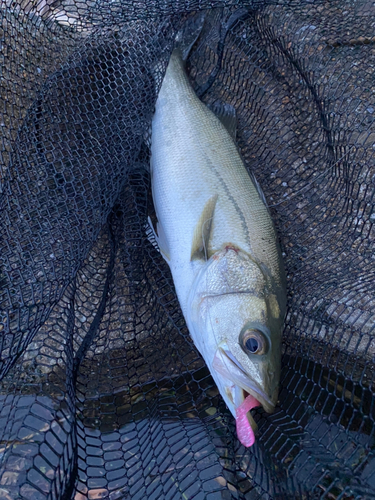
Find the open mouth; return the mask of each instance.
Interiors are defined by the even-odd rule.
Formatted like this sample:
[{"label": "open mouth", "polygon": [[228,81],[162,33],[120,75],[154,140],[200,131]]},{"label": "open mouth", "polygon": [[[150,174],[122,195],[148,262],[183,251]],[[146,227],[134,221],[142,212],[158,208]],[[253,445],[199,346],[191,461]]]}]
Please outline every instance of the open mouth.
[{"label": "open mouth", "polygon": [[[250,412],[250,410],[256,407],[261,406],[261,404],[254,395],[247,392],[237,386],[232,386],[235,397],[233,398],[233,402],[236,409],[236,413],[238,413],[238,409],[242,409],[242,410],[250,404],[249,401],[251,400],[251,407],[248,408],[246,412],[246,417],[250,426],[255,433],[257,430],[257,425]],[[244,403],[247,401],[246,405]]]},{"label": "open mouth", "polygon": [[260,406],[260,402],[250,394],[236,385],[232,385],[231,387],[227,387],[226,390],[227,394],[235,409],[236,429],[238,438],[244,446],[249,447],[253,445],[255,441],[255,433],[257,430],[257,425],[250,412],[254,408]]},{"label": "open mouth", "polygon": [[[217,349],[213,362],[213,368],[219,373],[232,382],[231,393],[233,402],[236,407],[249,395],[254,397],[264,409],[267,413],[272,413],[274,409],[274,404],[266,393],[253,381],[249,377],[241,365],[228,349],[223,346]],[[237,388],[234,393],[232,388],[237,386]]]},{"label": "open mouth", "polygon": [[235,409],[236,426],[238,438],[243,445],[249,447],[255,442],[255,438],[254,433],[257,429],[257,425],[252,416],[250,410],[258,406],[263,406],[264,410],[272,413],[274,405],[268,396],[250,379],[241,365],[225,347],[222,346],[218,348],[213,361],[213,368],[228,380],[232,381],[232,385],[225,390]]}]

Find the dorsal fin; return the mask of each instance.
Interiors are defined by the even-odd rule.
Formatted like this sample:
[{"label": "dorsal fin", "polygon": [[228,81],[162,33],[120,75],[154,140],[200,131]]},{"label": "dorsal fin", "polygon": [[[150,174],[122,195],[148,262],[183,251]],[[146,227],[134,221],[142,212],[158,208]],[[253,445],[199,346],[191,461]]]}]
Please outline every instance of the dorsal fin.
[{"label": "dorsal fin", "polygon": [[214,213],[218,195],[216,194],[209,199],[206,203],[203,210],[199,220],[194,231],[191,254],[191,260],[201,259],[206,261],[210,257],[209,252],[209,242],[212,230],[212,226]]},{"label": "dorsal fin", "polygon": [[228,132],[234,141],[236,140],[237,128],[237,122],[236,111],[234,107],[229,104],[225,103],[221,101],[217,101],[212,104],[208,106],[211,110],[217,117]]},{"label": "dorsal fin", "polygon": [[268,211],[269,215],[270,213],[270,212],[267,201],[261,187],[256,178],[253,172],[248,170],[249,175],[260,197]]},{"label": "dorsal fin", "polygon": [[[229,104],[225,103],[221,101],[215,101],[214,103],[209,105],[208,107],[216,116],[229,133],[235,143],[236,143],[237,127],[237,122],[236,111],[234,107]],[[268,211],[269,211],[267,202],[264,194],[255,176],[252,172],[248,170],[248,172],[255,187],[261,199],[265,205]]]}]

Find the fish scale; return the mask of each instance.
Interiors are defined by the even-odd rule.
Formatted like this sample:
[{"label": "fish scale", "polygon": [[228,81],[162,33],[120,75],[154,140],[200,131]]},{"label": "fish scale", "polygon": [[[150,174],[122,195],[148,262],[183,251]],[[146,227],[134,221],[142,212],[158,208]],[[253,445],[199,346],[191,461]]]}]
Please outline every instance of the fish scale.
[{"label": "fish scale", "polygon": [[[283,270],[276,232],[259,188],[251,180],[232,137],[218,117],[198,99],[188,79],[180,52],[177,48],[172,55],[158,97],[152,125],[151,166],[153,198],[158,221],[157,236],[159,247],[171,270],[178,298],[192,338],[205,360],[224,398],[230,407],[228,395],[236,384],[225,381],[213,366],[216,351],[223,348],[228,354],[220,367],[228,366],[235,360],[243,373],[236,381],[246,376],[253,384],[243,382],[243,389],[264,402],[269,411],[275,402],[279,375],[272,380],[270,375],[279,371],[281,331],[285,310],[285,290]],[[246,354],[240,344],[239,335],[248,322],[258,325],[255,329],[268,346],[272,361]],[[220,291],[216,295],[211,293],[216,286]],[[277,367],[269,370],[270,363]],[[264,381],[268,388],[261,388]],[[232,367],[225,375],[236,369]],[[240,282],[247,284],[241,288]]]}]

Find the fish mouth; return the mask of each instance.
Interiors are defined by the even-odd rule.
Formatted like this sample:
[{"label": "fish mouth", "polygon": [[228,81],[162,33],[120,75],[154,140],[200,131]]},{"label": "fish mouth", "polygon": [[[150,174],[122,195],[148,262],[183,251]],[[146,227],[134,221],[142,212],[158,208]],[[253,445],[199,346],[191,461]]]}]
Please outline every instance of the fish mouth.
[{"label": "fish mouth", "polygon": [[250,412],[250,409],[257,407],[261,404],[254,396],[236,385],[232,385],[229,389],[228,394],[229,397],[232,401],[234,405],[236,412],[236,421],[238,417],[238,409],[243,407],[246,405],[245,400],[250,399],[249,396],[253,396],[253,402],[249,408],[245,409],[246,413],[246,418],[252,429],[255,433],[257,431],[258,427],[255,421]]},{"label": "fish mouth", "polygon": [[[242,366],[229,350],[226,346],[220,346],[216,352],[213,361],[213,368],[228,380],[234,383],[227,388],[226,392],[229,398],[233,403],[234,407],[238,408],[249,395],[256,399],[263,408],[267,413],[271,413],[275,410],[275,405],[270,398],[255,382],[251,380]],[[249,411],[247,415],[251,428],[256,429],[256,424]]]}]

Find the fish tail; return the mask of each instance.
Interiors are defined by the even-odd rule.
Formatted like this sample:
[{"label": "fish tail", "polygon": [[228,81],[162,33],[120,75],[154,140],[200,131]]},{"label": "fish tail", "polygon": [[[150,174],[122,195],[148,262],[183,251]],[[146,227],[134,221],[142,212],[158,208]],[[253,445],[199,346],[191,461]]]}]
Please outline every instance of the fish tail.
[{"label": "fish tail", "polygon": [[202,31],[205,22],[206,16],[206,11],[201,11],[191,17],[189,17],[180,30],[177,34],[176,38],[176,42],[175,49],[179,51],[183,60],[186,61],[194,44],[195,44],[199,37]]}]

